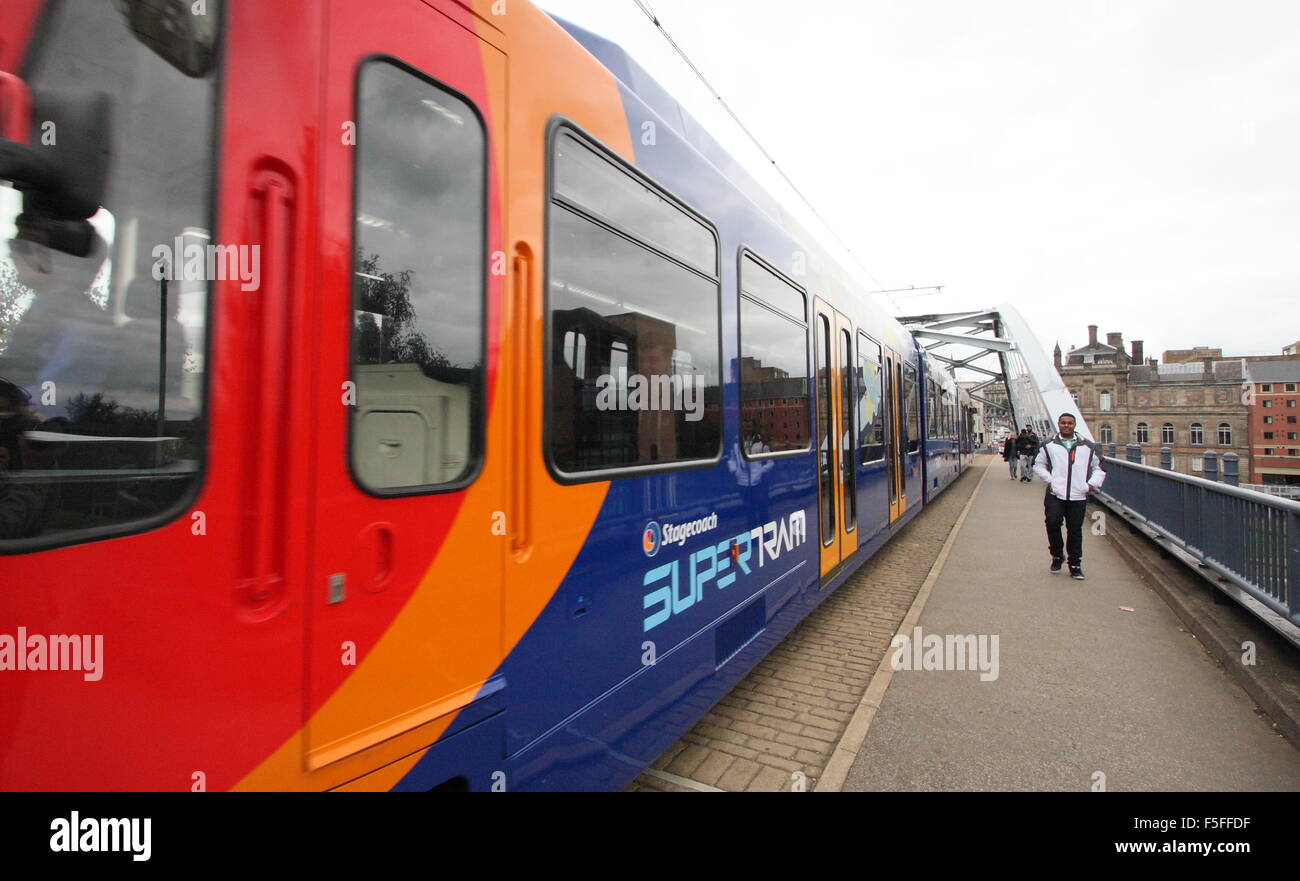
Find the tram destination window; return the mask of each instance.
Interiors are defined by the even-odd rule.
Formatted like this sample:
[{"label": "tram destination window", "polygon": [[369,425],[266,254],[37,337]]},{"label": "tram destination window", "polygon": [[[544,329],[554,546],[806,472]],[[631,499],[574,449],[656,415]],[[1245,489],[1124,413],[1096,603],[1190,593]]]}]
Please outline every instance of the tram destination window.
[{"label": "tram destination window", "polygon": [[857,399],[860,465],[883,460],[885,453],[885,431],[882,389],[881,347],[862,334],[858,335],[858,395]]},{"label": "tram destination window", "polygon": [[[0,187],[0,553],[17,553],[103,538],[153,526],[179,513],[199,485],[205,444],[206,330],[211,280],[232,278],[213,273],[214,246],[234,253],[236,247],[212,241],[211,211],[217,78],[214,49],[224,2],[210,2],[204,21],[156,32],[151,11],[136,3],[49,3],[22,69],[32,92],[32,143],[59,178],[91,176],[99,203],[86,217],[71,217],[42,186]],[[41,141],[42,128],[57,119],[56,139]],[[87,145],[104,150],[102,163],[87,154]],[[245,260],[249,281],[256,266]]]},{"label": "tram destination window", "polygon": [[351,425],[351,463],[355,479],[369,490],[388,493],[462,485],[477,461],[482,418],[486,178],[484,129],[474,109],[462,98],[390,62],[379,60],[362,65],[358,91],[357,191],[353,274],[352,373],[357,395]]},{"label": "tram destination window", "polygon": [[548,445],[553,465],[560,472],[574,475],[713,459],[720,453],[722,430],[719,305],[716,238],[711,230],[679,205],[576,134],[560,128],[553,142],[553,193],[549,211],[547,303],[550,336],[549,359]]},{"label": "tram destination window", "polygon": [[741,263],[740,290],[740,364],[741,411],[740,424],[742,449],[748,456],[808,449],[811,429],[810,423],[806,300],[803,293],[746,254]]}]

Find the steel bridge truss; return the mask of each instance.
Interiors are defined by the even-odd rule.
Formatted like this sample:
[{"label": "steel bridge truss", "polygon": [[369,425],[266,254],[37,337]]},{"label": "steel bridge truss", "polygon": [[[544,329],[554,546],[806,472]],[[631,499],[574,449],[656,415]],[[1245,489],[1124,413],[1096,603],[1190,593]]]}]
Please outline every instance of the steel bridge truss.
[{"label": "steel bridge truss", "polygon": [[[926,352],[944,364],[955,379],[959,369],[989,377],[967,391],[987,408],[1007,413],[1010,422],[1016,426],[1032,425],[1041,438],[1055,434],[1057,417],[1064,412],[1074,414],[1080,435],[1092,440],[1092,434],[1049,356],[1027,323],[1013,307],[1004,303],[989,310],[904,316],[899,319],[922,344]],[[998,384],[1006,391],[1007,403],[996,401],[979,392]]]}]

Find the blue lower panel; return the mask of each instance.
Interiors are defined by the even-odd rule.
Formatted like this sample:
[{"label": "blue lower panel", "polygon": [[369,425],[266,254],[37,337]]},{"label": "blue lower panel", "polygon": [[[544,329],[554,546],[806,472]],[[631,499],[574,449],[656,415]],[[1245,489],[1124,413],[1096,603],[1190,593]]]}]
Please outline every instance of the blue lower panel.
[{"label": "blue lower panel", "polygon": [[508,768],[503,756],[506,714],[502,711],[435,743],[395,787],[392,791],[425,792],[438,787],[466,791],[502,791],[510,788]]},{"label": "blue lower panel", "polygon": [[[894,534],[922,510],[916,504],[891,528],[871,538],[855,553],[852,565],[846,567],[823,589],[802,570],[793,571],[767,588],[756,600],[661,657],[641,675],[652,676],[660,686],[655,707],[645,705],[645,685],[627,683],[513,758],[511,776],[517,790],[562,790],[621,789],[679,738],[806,617]],[[719,668],[718,654],[755,626],[757,611],[764,608],[770,617],[765,627]]]}]

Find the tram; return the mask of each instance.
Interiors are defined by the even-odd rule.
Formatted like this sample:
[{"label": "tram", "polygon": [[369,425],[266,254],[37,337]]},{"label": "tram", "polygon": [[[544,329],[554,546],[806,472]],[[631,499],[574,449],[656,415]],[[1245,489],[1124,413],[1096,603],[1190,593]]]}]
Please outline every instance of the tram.
[{"label": "tram", "polygon": [[0,516],[0,790],[604,790],[621,788],[699,718],[815,607],[962,473],[973,449],[970,398],[895,319],[620,48],[518,0],[315,0],[294,5],[247,0],[6,0],[0,44]]}]

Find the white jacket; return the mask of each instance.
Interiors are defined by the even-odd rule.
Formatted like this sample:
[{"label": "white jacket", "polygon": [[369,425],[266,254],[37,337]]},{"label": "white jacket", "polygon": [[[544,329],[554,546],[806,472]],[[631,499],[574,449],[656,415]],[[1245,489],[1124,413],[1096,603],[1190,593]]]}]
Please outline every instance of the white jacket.
[{"label": "white jacket", "polygon": [[1097,489],[1102,486],[1106,475],[1101,462],[1101,454],[1091,443],[1076,435],[1078,443],[1069,451],[1062,443],[1058,434],[1041,446],[1034,462],[1034,474],[1041,480],[1049,484],[1052,494],[1063,500],[1082,500],[1087,498],[1086,486]]}]

